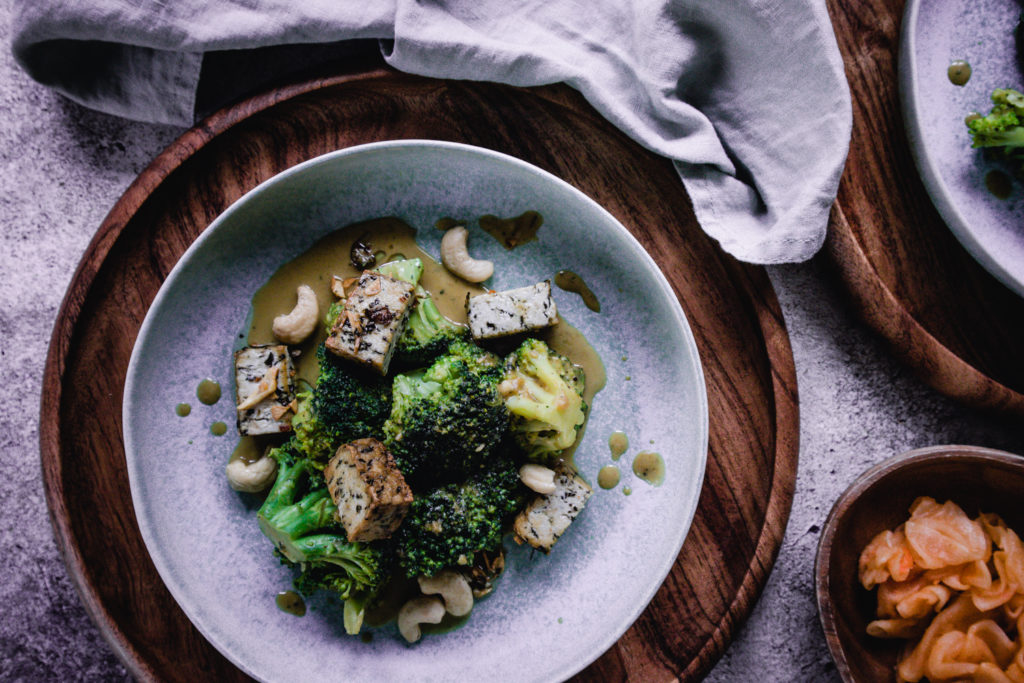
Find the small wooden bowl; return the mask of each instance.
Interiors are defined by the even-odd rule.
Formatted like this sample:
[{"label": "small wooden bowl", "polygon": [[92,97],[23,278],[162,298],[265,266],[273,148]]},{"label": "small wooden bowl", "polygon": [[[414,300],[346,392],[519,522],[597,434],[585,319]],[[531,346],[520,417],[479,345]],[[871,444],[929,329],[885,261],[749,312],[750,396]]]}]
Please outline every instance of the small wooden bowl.
[{"label": "small wooden bowl", "polygon": [[1024,533],[1024,458],[1006,452],[977,447],[950,445],[913,450],[887,460],[863,473],[837,501],[830,513],[820,539],[815,566],[818,611],[826,639],[839,673],[845,682],[894,681],[897,656],[904,641],[869,637],[865,626],[874,618],[876,603],[875,591],[866,591],[858,580],[858,559],[863,548],[879,532],[897,527],[909,517],[909,506],[918,496],[931,496],[941,503],[951,499],[973,518],[980,512],[996,512],[1018,533]]}]

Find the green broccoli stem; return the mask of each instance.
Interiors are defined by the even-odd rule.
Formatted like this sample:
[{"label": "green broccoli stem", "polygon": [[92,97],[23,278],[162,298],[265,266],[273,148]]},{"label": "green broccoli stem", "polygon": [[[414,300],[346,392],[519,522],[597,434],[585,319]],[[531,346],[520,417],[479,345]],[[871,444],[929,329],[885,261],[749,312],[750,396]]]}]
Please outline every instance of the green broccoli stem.
[{"label": "green broccoli stem", "polygon": [[307,460],[292,461],[289,457],[277,457],[279,469],[277,478],[266,499],[257,514],[259,526],[264,533],[287,559],[293,562],[305,562],[305,553],[296,546],[294,540],[303,535],[322,528],[332,523],[337,509],[326,488],[322,487],[315,488],[296,502],[295,498],[302,478],[310,475],[311,465]]}]

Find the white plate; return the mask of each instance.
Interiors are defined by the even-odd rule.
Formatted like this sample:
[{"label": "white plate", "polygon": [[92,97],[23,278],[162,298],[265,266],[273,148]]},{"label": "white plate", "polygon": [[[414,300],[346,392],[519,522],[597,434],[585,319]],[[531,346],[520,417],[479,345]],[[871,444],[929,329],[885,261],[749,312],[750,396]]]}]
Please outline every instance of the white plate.
[{"label": "white plate", "polygon": [[[277,681],[348,680],[557,680],[573,675],[608,649],[641,613],[673,565],[691,522],[702,484],[707,448],[707,397],[695,343],[680,306],[654,261],[612,216],[568,184],[520,160],[470,146],[426,141],[403,141],[360,146],[325,155],[284,172],[247,194],[214,222],[185,253],[160,290],[142,326],[128,369],[123,412],[126,454],[133,501],[142,535],[161,577],[192,622],[218,650],[252,677]],[[545,216],[538,240],[508,252],[481,232],[474,242],[475,255],[496,261],[496,289],[543,280],[564,267],[580,273],[602,302],[601,314],[590,312],[576,296],[555,290],[560,313],[586,336],[604,360],[609,383],[597,397],[575,462],[590,482],[610,459],[608,438],[614,430],[626,431],[634,445],[620,463],[632,495],[598,489],[581,515],[548,557],[508,543],[508,568],[493,595],[479,602],[463,628],[407,646],[392,626],[376,632],[370,644],[343,634],[340,609],[322,599],[310,600],[311,612],[299,619],[276,609],[274,595],[290,587],[292,571],[278,562],[254,520],[259,498],[234,493],[222,474],[235,442],[233,426],[226,437],[211,436],[208,426],[217,419],[234,425],[231,352],[245,325],[252,295],[277,269],[329,231],[357,221],[393,214],[420,228],[421,245],[436,255],[440,232],[429,227],[441,216],[517,215],[531,208]],[[643,447],[659,451],[668,470],[663,485],[654,488],[629,473],[630,456]],[[225,396],[213,407],[192,401],[198,381],[208,375],[225,387]],[[183,400],[195,406],[187,418],[176,417],[174,407]]]},{"label": "white plate", "polygon": [[[990,96],[994,88],[1024,88],[1024,79],[1017,68],[1014,33],[1022,8],[1016,0],[909,0],[904,14],[899,61],[900,94],[908,137],[919,172],[936,208],[959,241],[984,268],[1018,294],[1024,296],[1024,184],[1015,179],[1010,199],[999,199],[986,188],[986,173],[1007,167],[986,159],[981,150],[974,150],[963,118],[972,111],[987,113],[992,107]],[[951,83],[946,72],[953,60],[966,60],[972,67],[971,79],[962,88]]]}]

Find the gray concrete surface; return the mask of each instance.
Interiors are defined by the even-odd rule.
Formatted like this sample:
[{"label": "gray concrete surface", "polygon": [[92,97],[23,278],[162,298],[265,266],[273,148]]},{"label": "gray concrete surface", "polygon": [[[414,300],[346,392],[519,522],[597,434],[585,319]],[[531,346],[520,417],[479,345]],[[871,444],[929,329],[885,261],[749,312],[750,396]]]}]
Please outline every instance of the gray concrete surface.
[{"label": "gray concrete surface", "polygon": [[[132,123],[97,114],[67,102],[26,77],[9,56],[10,0],[0,0],[4,49],[0,52],[0,231],[3,246],[0,250],[0,370],[13,396],[0,409],[0,681],[120,680],[130,678],[92,623],[69,580],[52,535],[41,483],[37,420],[43,365],[51,329],[65,289],[91,236],[115,201],[146,164],[181,132],[177,129]],[[916,447],[945,443],[968,443],[1024,453],[1024,431],[1012,424],[965,409],[931,391],[889,355],[877,339],[854,318],[825,263],[818,261],[770,269],[784,311],[794,350],[801,398],[801,457],[795,499],[785,541],[760,603],[708,680],[715,681],[828,681],[836,678],[817,619],[814,603],[812,567],[819,530],[835,498],[862,470],[892,454]]]}]

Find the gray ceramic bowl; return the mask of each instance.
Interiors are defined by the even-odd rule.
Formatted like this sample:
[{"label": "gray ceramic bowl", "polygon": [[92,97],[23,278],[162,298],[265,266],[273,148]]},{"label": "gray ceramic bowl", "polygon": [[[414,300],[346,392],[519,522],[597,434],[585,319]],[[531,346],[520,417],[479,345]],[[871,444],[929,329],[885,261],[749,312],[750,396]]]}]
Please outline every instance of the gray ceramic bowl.
[{"label": "gray ceramic bowl", "polygon": [[[586,666],[615,642],[643,610],[674,563],[692,519],[702,484],[707,446],[707,402],[697,349],[681,308],[654,261],[613,217],[570,185],[522,161],[479,148],[441,142],[407,141],[367,145],[335,152],[294,167],[253,190],[220,216],[183,255],[157,296],[140,331],[128,371],[124,403],[124,436],[133,502],[143,538],[162,579],[190,619],[213,645],[246,672],[263,680],[401,680],[564,679]],[[357,221],[395,214],[421,230],[422,247],[437,255],[440,232],[429,227],[441,216],[517,215],[532,208],[545,218],[538,240],[509,252],[481,232],[472,237],[475,255],[496,261],[495,288],[513,287],[551,277],[559,268],[573,269],[586,280],[602,302],[601,314],[590,312],[576,296],[555,290],[561,315],[584,333],[604,360],[609,383],[595,399],[586,434],[575,458],[582,474],[593,483],[600,467],[611,462],[607,440],[614,430],[626,431],[635,445],[623,459],[624,483],[610,491],[597,490],[583,513],[547,558],[509,543],[508,569],[494,594],[479,603],[462,629],[407,646],[392,626],[376,632],[370,644],[344,635],[339,608],[313,598],[308,615],[298,619],[276,609],[274,595],[290,587],[292,572],[277,561],[254,519],[258,498],[232,492],[222,472],[236,441],[233,425],[226,436],[212,436],[209,427],[216,420],[234,425],[232,352],[246,324],[251,297],[273,272],[329,231]],[[662,485],[655,488],[632,476],[627,462],[640,447],[660,451],[668,472]],[[207,375],[225,387],[225,397],[212,407],[194,401],[196,384]],[[189,417],[177,418],[174,407],[185,400],[195,406]]]},{"label": "gray ceramic bowl", "polygon": [[[920,175],[937,210],[962,245],[990,273],[1018,294],[1024,296],[1024,184],[1015,180],[1010,198],[997,198],[985,185],[988,172],[1006,168],[974,149],[963,118],[972,111],[987,113],[992,106],[990,95],[995,88],[1021,88],[1024,83],[1015,62],[1014,30],[1022,10],[1017,0],[909,0],[903,20],[899,62],[900,97],[909,141]],[[953,60],[966,60],[972,67],[972,76],[963,88],[951,83],[946,72]]]}]

